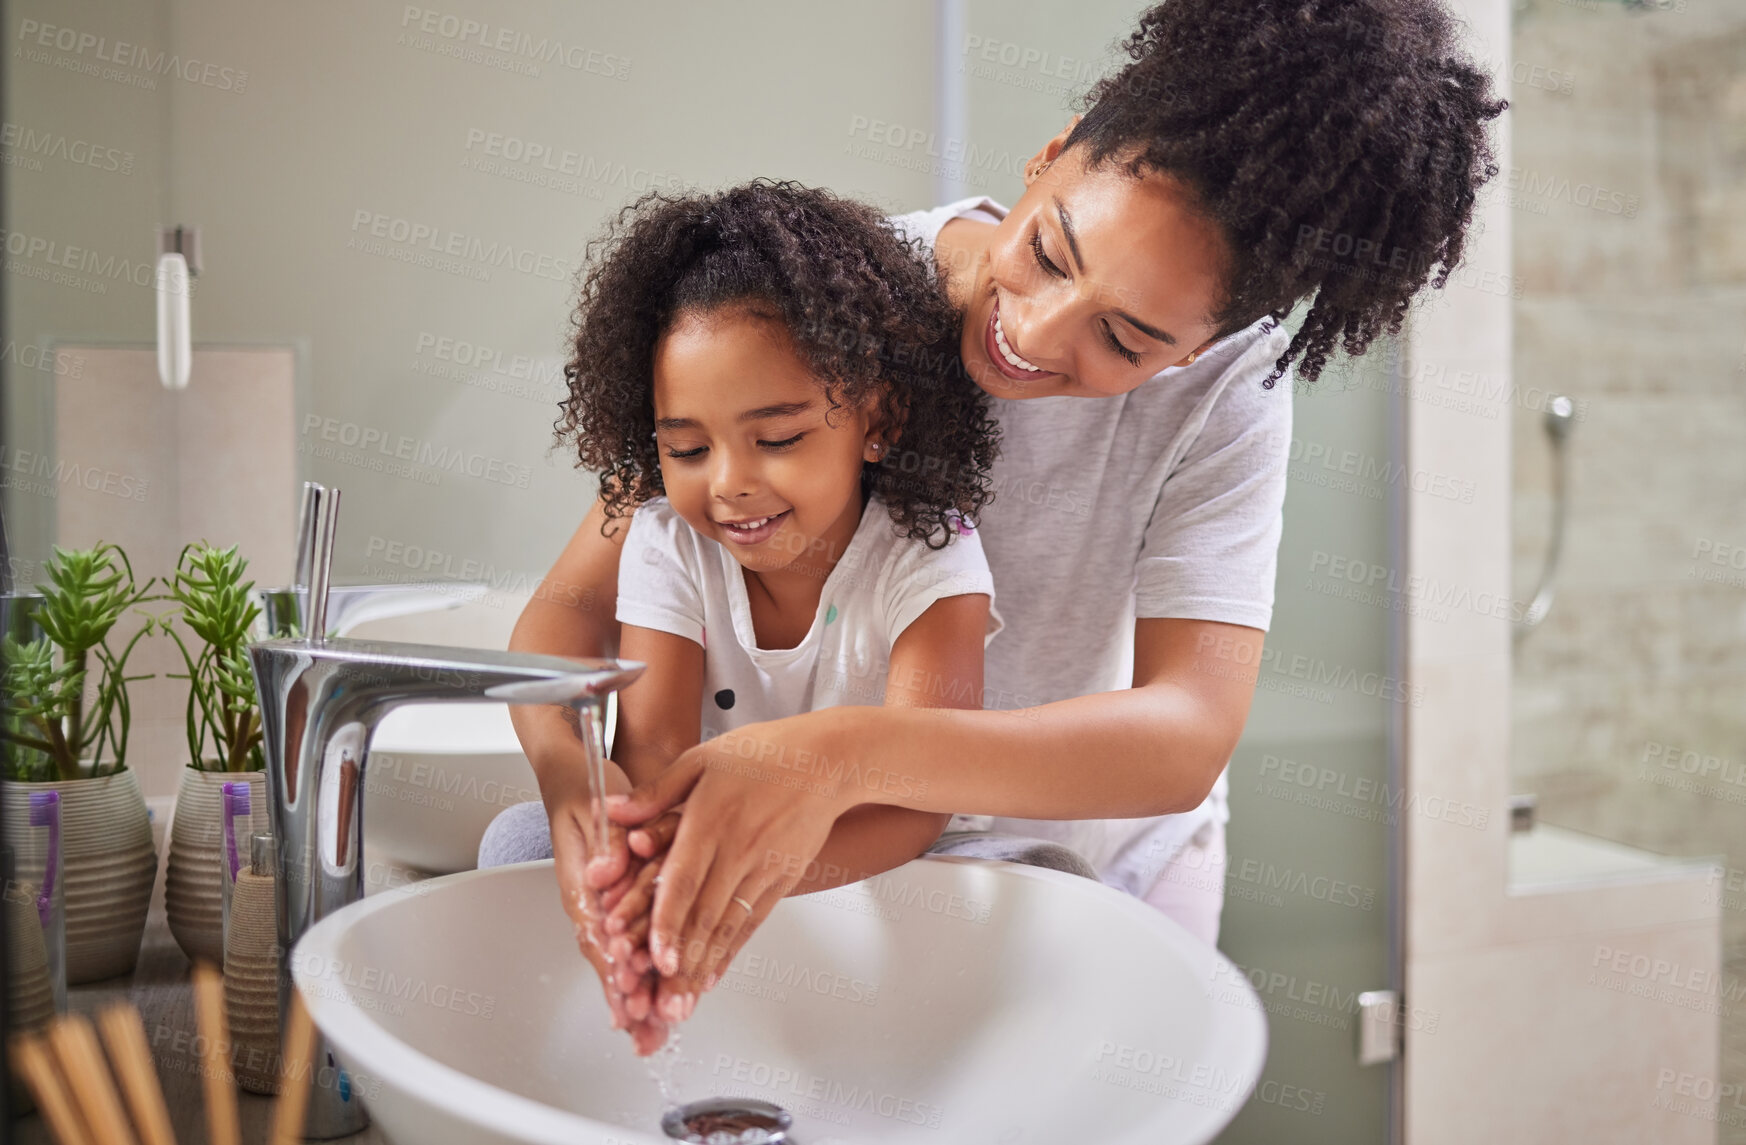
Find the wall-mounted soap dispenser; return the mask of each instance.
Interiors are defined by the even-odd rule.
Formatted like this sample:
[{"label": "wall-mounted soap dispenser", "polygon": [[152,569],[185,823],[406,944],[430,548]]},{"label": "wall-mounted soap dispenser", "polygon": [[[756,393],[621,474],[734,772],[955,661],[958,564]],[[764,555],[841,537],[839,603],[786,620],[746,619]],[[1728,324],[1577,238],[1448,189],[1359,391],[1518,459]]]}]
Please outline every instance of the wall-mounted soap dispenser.
[{"label": "wall-mounted soap dispenser", "polygon": [[157,308],[157,363],[160,380],[166,389],[177,390],[187,387],[192,361],[190,299],[192,280],[201,270],[199,228],[178,226],[160,228],[155,280]]}]

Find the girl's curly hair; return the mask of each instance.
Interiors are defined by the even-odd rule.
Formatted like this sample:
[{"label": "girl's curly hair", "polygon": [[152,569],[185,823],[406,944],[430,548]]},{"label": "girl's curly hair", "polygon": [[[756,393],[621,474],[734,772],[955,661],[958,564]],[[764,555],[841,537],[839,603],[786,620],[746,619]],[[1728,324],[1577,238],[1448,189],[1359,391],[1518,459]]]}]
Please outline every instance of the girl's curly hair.
[{"label": "girl's curly hair", "polygon": [[939,549],[950,540],[957,517],[973,523],[992,493],[989,473],[999,441],[985,393],[963,374],[958,355],[958,318],[938,287],[926,255],[899,236],[874,208],[794,183],[759,180],[712,194],[674,195],[652,192],[622,210],[604,236],[590,244],[580,279],[571,354],[564,369],[569,393],[554,427],[561,442],[574,442],[580,467],[597,473],[608,522],[664,491],[656,443],[652,393],[655,344],[681,314],[738,305],[780,322],[834,408],[856,408],[872,400],[876,420],[901,429],[901,438],[879,463],[863,463],[863,491],[881,496],[901,534]]},{"label": "girl's curly hair", "polygon": [[1233,332],[1266,315],[1283,319],[1299,300],[1314,296],[1307,317],[1265,383],[1269,388],[1299,356],[1298,374],[1313,381],[1338,346],[1356,356],[1383,332],[1398,333],[1413,296],[1428,282],[1440,289],[1460,261],[1478,189],[1497,172],[1484,125],[1508,106],[1493,96],[1487,75],[1457,51],[1455,22],[1437,0],[1166,0],[1145,12],[1124,47],[1133,61],[1092,87],[1066,147],[1084,146],[1089,166],[1115,162],[1136,176],[1164,172],[1182,180],[1225,234],[1234,257],[1218,318],[1221,333]]}]

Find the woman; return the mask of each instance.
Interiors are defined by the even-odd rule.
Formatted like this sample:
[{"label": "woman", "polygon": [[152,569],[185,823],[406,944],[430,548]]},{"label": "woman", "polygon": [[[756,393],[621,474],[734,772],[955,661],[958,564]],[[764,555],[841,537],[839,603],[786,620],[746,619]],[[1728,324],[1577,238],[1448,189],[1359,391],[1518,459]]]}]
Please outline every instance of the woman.
[{"label": "woman", "polygon": [[[1261,644],[1270,616],[1290,428],[1291,374],[1313,381],[1337,347],[1356,355],[1399,325],[1421,287],[1441,287],[1460,258],[1478,189],[1494,173],[1484,125],[1503,110],[1483,72],[1457,54],[1455,24],[1435,0],[1169,0],[1146,12],[1126,47],[1132,61],[1088,93],[1085,112],[1037,152],[1011,209],[976,199],[898,220],[933,252],[962,322],[963,371],[991,395],[1004,440],[982,533],[1007,631],[988,648],[984,710],[837,707],[748,727],[685,752],[667,773],[612,808],[619,825],[648,824],[631,853],[616,839],[586,871],[581,826],[589,818],[579,743],[559,711],[515,708],[516,726],[539,779],[566,902],[579,914],[585,885],[621,885],[628,870],[662,855],[649,948],[694,988],[710,984],[783,894],[866,876],[828,864],[831,831],[882,805],[957,815],[937,849],[959,849],[977,830],[1053,840],[1083,855],[1102,878],[1150,901],[1212,941],[1223,893],[1174,876],[1177,865],[1221,869],[1224,767],[1246,721]],[[511,647],[561,655],[603,655],[614,647],[618,547],[596,504],[549,574],[566,591],[542,593],[521,617]],[[785,783],[801,767],[814,774],[901,777],[901,783]],[[616,1018],[646,1033],[661,1020],[635,991]],[[663,1014],[688,1013],[688,999],[663,988]],[[1302,300],[1311,303],[1295,335],[1279,321]]]}]

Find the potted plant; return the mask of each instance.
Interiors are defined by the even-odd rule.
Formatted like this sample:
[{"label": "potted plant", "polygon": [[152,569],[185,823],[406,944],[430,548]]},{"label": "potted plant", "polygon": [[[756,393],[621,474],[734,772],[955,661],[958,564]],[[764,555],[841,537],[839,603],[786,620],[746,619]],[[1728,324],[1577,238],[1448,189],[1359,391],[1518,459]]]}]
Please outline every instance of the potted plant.
[{"label": "potted plant", "polygon": [[[253,582],[243,579],[248,565],[234,546],[220,550],[202,542],[185,546],[166,588],[179,609],[158,619],[158,625],[178,644],[187,673],[170,675],[190,681],[186,713],[188,754],[171,824],[166,884],[166,909],[171,932],[190,960],[204,958],[222,966],[222,864],[227,861],[224,785],[246,782],[246,815],[233,815],[230,825],[241,862],[247,864],[251,834],[269,830],[259,708],[246,646],[261,612],[252,595]],[[191,641],[178,632],[177,621],[189,631]]]},{"label": "potted plant", "polygon": [[[137,587],[125,552],[111,543],[80,550],[55,549],[36,597],[15,597],[7,602],[14,618],[5,635],[4,751],[0,755],[6,835],[16,838],[26,829],[32,791],[61,791],[67,982],[94,981],[129,972],[136,964],[157,866],[148,813],[136,776],[125,767],[130,715],[128,684],[144,677],[126,675],[126,662],[137,643],[153,626],[150,617],[116,652],[108,640],[118,621],[146,596],[152,582]],[[41,873],[20,867],[20,878],[40,879]]]}]

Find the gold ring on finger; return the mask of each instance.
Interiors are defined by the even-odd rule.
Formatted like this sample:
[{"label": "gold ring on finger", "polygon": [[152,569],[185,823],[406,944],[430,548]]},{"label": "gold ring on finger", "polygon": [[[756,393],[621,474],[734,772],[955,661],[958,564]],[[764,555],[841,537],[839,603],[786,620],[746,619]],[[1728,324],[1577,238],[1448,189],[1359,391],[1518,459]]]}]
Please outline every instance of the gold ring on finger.
[{"label": "gold ring on finger", "polygon": [[743,907],[749,913],[754,912],[753,904],[749,902],[745,899],[736,895],[732,897],[732,901]]}]

